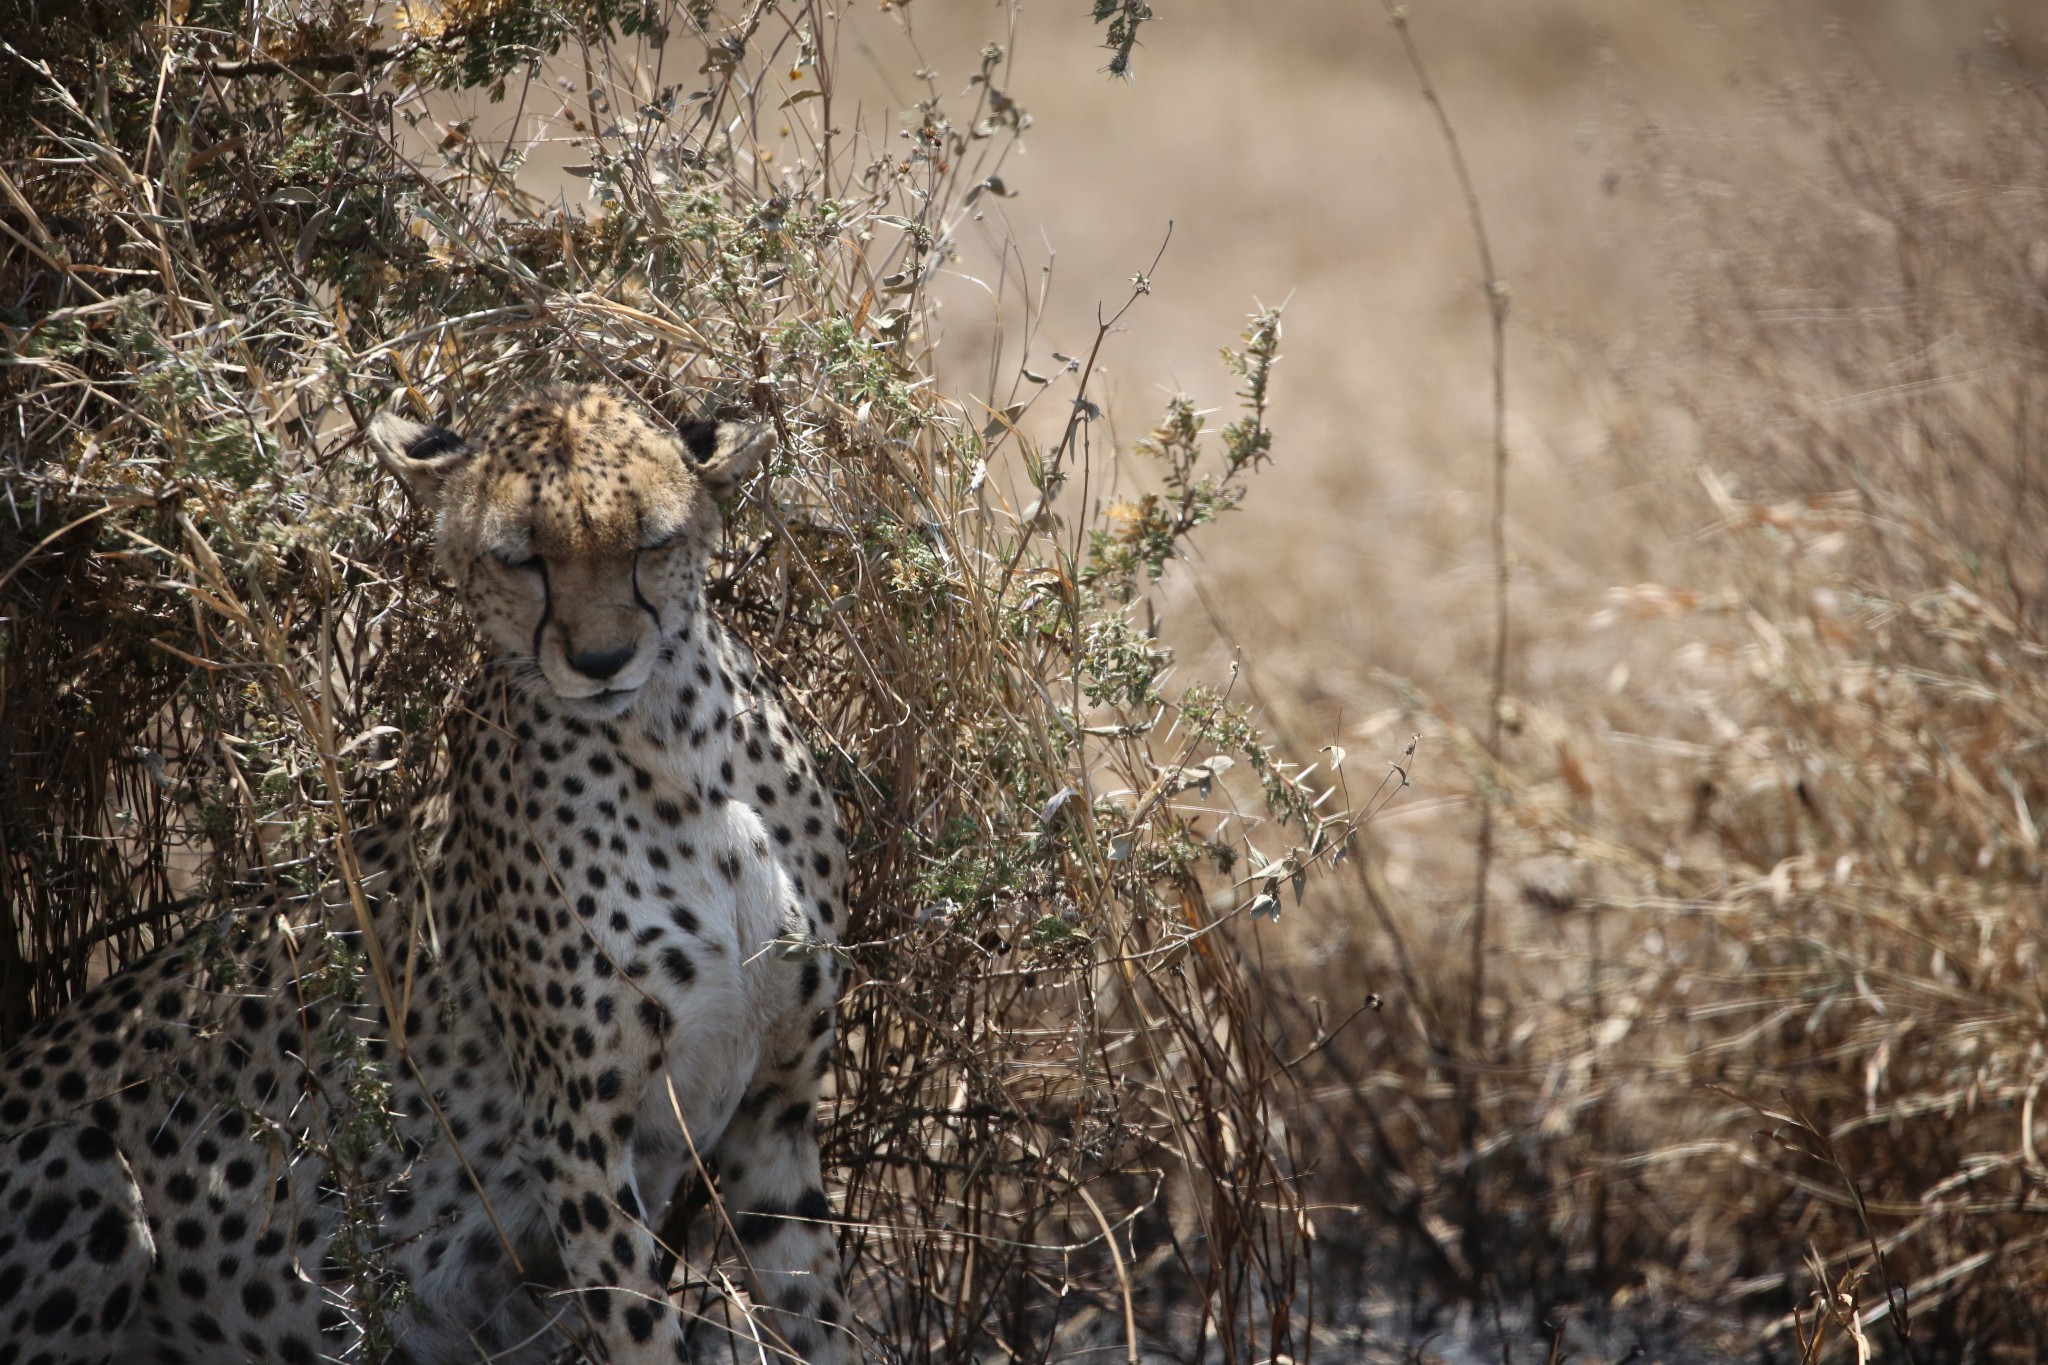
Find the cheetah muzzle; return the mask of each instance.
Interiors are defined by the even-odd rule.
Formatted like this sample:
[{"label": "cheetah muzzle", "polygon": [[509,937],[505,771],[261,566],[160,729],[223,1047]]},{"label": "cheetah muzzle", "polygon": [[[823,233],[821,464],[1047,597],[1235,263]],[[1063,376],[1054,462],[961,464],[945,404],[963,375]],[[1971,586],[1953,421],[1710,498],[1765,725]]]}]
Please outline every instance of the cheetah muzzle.
[{"label": "cheetah muzzle", "polygon": [[[763,1340],[814,1363],[854,1360],[814,1131],[818,1087],[832,1050],[836,960],[790,944],[830,944],[844,909],[845,853],[834,810],[802,738],[752,658],[704,608],[707,564],[720,527],[717,500],[751,474],[771,443],[765,426],[700,421],[671,434],[604,389],[555,389],[504,409],[474,439],[386,415],[373,424],[372,445],[435,519],[435,556],[495,652],[448,726],[453,775],[445,823],[431,831],[400,817],[354,834],[376,944],[412,985],[400,1031],[367,978],[350,898],[330,891],[326,935],[293,931],[273,908],[232,912],[104,982],[0,1057],[0,1355],[24,1361],[544,1361],[578,1348],[620,1365],[687,1360],[684,1326],[664,1283],[672,1261],[652,1231],[685,1176],[714,1170]],[[388,1118],[367,1138],[354,1100],[366,1075],[388,1083]]]}]

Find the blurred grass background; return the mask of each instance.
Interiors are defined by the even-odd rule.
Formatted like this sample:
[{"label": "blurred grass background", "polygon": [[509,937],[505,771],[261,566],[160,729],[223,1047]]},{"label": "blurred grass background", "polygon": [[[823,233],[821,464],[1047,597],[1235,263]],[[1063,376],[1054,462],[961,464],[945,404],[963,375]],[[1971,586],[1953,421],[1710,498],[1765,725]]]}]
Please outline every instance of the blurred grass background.
[{"label": "blurred grass background", "polygon": [[[1084,348],[1103,297],[1172,240],[1116,355],[1110,412],[1127,435],[1149,424],[1164,385],[1225,405],[1204,344],[1237,298],[1287,299],[1288,357],[1276,381],[1281,460],[1173,588],[1188,596],[1169,633],[1190,668],[1242,667],[1267,720],[1305,760],[1323,744],[1384,760],[1420,733],[1413,790],[1372,824],[1364,869],[1328,879],[1268,940],[1267,967],[1303,994],[1302,1041],[1376,991],[1389,1003],[1332,1046],[1296,1120],[1320,1135],[1325,1262],[1368,1286],[1392,1261],[1473,1303],[1717,1305],[1766,1324],[1725,1349],[1799,1356],[1865,1349],[1930,1359],[2032,1359],[2047,1336],[2036,1103],[2048,1060],[2041,1005],[2042,813],[2048,782],[2041,431],[2048,21],[2023,6],[1543,3],[1421,3],[1404,7],[1471,165],[1513,311],[1509,331],[1511,638],[1502,762],[1487,763],[1489,359],[1478,267],[1449,160],[1378,6],[1173,4],[1143,29],[1130,83],[1104,79],[1081,6],[1027,13],[1012,78],[1038,117],[944,303],[952,386],[1001,405],[1012,370]],[[1476,794],[1490,785],[1506,812],[1482,1037],[1466,1037]],[[916,4],[857,30],[879,55],[902,43],[950,80],[1001,13]]]}]

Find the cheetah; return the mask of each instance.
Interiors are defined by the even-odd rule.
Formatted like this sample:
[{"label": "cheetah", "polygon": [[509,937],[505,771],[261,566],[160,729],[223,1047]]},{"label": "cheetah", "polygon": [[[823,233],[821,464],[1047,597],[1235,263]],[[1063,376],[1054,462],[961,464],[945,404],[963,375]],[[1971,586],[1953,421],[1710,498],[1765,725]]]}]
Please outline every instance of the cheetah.
[{"label": "cheetah", "polygon": [[803,738],[753,658],[706,610],[706,581],[719,507],[773,444],[765,423],[695,421],[670,432],[603,387],[556,387],[508,406],[472,438],[386,414],[372,424],[370,444],[434,518],[435,557],[493,652],[448,725],[452,782],[438,828],[400,818],[354,832],[358,872],[327,893],[327,934],[310,934],[271,905],[226,914],[97,986],[0,1057],[0,1362],[534,1362],[587,1357],[627,1365],[688,1360],[685,1325],[666,1288],[673,1260],[652,1231],[687,1176],[709,1175],[736,1241],[764,1350],[822,1365],[856,1360],[813,1122],[832,1047],[847,858],[835,810]]}]

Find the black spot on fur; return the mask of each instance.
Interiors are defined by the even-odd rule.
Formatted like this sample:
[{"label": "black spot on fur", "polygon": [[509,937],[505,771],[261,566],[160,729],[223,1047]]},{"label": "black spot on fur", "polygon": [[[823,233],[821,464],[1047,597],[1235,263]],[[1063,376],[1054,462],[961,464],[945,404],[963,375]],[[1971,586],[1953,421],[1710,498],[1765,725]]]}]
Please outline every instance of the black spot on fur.
[{"label": "black spot on fur", "polygon": [[75,1292],[67,1286],[59,1285],[50,1292],[36,1308],[32,1321],[33,1328],[39,1334],[52,1335],[69,1324],[78,1313],[78,1302]]},{"label": "black spot on fur", "polygon": [[23,1225],[23,1231],[31,1241],[45,1242],[56,1236],[70,1218],[77,1205],[69,1193],[59,1191],[49,1195],[35,1203]]},{"label": "black spot on fur", "polygon": [[85,1249],[88,1256],[99,1264],[110,1265],[120,1259],[128,1250],[131,1234],[131,1221],[112,1206],[107,1206],[97,1214],[89,1228],[85,1241]]},{"label": "black spot on fur", "polygon": [[99,1325],[102,1331],[111,1332],[126,1324],[132,1301],[130,1286],[125,1283],[118,1283],[103,1304],[99,1317]]}]

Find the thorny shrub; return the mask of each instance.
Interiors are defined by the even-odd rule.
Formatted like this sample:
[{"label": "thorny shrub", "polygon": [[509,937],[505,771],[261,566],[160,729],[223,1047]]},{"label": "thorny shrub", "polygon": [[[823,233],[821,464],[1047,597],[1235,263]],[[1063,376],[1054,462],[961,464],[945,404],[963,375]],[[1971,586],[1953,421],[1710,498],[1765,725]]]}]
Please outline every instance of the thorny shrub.
[{"label": "thorny shrub", "polygon": [[[604,380],[671,420],[710,406],[767,413],[782,437],[776,468],[733,508],[713,598],[787,686],[844,804],[856,851],[841,1047],[825,1127],[862,1325],[892,1360],[970,1361],[998,1344],[1042,1360],[1125,1335],[1231,1363],[1302,1351],[1310,1321],[1296,1293],[1308,1232],[1284,1063],[1270,1045],[1250,921],[1348,843],[1355,823],[1271,751],[1229,688],[1176,685],[1154,629],[1154,580],[1268,455],[1267,388],[1280,340],[1277,314],[1258,314],[1231,359],[1246,405],[1212,457],[1190,406],[1178,402],[1148,445],[1158,487],[1096,514],[1059,494],[1104,448],[1083,367],[1038,386],[1033,401],[1072,413],[1040,444],[1016,407],[987,422],[934,392],[925,292],[1027,124],[992,45],[958,109],[930,86],[898,138],[869,136],[833,98],[838,22],[820,3],[466,1],[391,15],[321,0],[155,8],[14,3],[0,84],[0,316],[7,348],[0,576],[0,1038],[14,1036],[90,982],[244,898],[267,895],[309,920],[348,826],[430,800],[444,773],[437,726],[476,660],[471,632],[432,582],[424,532],[364,453],[363,424],[386,405],[457,424],[544,380]],[[574,148],[588,204],[548,202],[521,180],[534,119]],[[378,1138],[375,1062],[363,1057],[336,1160]],[[504,139],[447,113],[462,86],[519,111]],[[1239,810],[1218,778],[1237,762],[1265,797]],[[363,1293],[390,1296],[370,1249],[352,1270]],[[691,1292],[710,1296],[716,1246],[693,1258]]]}]

